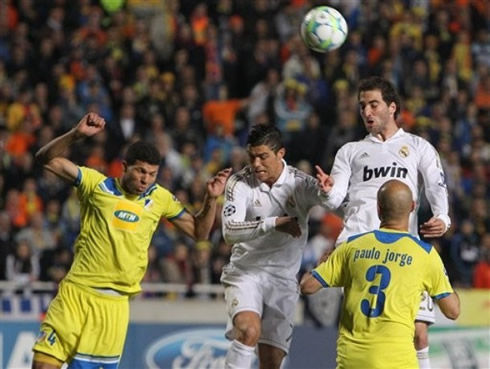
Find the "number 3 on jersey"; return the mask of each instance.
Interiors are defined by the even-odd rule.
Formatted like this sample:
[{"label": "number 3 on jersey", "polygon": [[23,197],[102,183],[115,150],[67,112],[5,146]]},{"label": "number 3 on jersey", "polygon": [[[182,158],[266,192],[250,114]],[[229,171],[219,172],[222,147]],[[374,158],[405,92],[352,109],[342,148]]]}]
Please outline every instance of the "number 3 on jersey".
[{"label": "number 3 on jersey", "polygon": [[369,300],[364,298],[361,302],[361,310],[364,315],[371,318],[380,316],[383,312],[386,296],[383,290],[387,288],[390,282],[391,278],[391,274],[390,270],[386,267],[382,265],[374,265],[369,268],[366,273],[366,280],[370,282],[374,281],[377,274],[382,275],[378,286],[374,285],[369,287],[369,293],[376,295],[376,305],[372,308]]}]

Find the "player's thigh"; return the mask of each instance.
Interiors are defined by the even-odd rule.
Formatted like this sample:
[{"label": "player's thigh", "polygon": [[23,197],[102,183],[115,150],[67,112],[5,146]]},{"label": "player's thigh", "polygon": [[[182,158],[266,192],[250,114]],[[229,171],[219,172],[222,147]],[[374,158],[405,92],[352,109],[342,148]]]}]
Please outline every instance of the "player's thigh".
[{"label": "player's thigh", "polygon": [[244,273],[235,273],[227,276],[222,282],[225,288],[225,297],[227,312],[232,321],[238,312],[247,311],[255,312],[261,317],[263,306],[263,296],[262,287],[259,280],[255,276]]},{"label": "player's thigh", "polygon": [[87,363],[91,363],[94,367],[108,369],[117,369],[124,346],[129,320],[129,304],[127,296],[116,296],[108,295],[95,291],[90,291],[88,311],[88,318],[84,326],[77,350],[70,365],[69,369],[85,369]]},{"label": "player's thigh", "polygon": [[105,295],[85,286],[81,286],[68,282],[63,282],[55,299],[51,302],[45,319],[41,325],[41,333],[33,348],[34,352],[45,354],[63,362],[70,363],[69,369],[84,368],[89,363],[105,369],[116,368],[123,349],[129,318],[128,296],[113,296]]},{"label": "player's thigh", "polygon": [[[240,319],[254,316],[250,314],[255,314],[260,319],[263,308],[263,298],[261,288],[259,281],[255,276],[242,272],[235,271],[232,273],[228,273],[222,278],[222,282],[225,288],[225,298],[228,317],[225,336],[230,340],[242,338],[235,328],[235,320],[238,315]],[[244,322],[240,320],[237,328],[243,332],[247,327],[242,325]],[[252,322],[256,322],[255,318]]]},{"label": "player's thigh", "polygon": [[264,292],[264,308],[262,316],[262,330],[261,337],[259,342],[265,344],[271,345],[280,349],[287,354],[291,343],[294,325],[294,321],[295,313],[299,296],[298,286],[296,281],[289,281],[273,278],[269,278],[267,288]]},{"label": "player's thigh", "polygon": [[71,283],[62,282],[60,286],[57,294],[50,304],[48,310],[40,328],[40,332],[33,349],[36,352],[42,353],[55,358],[62,362],[66,362],[70,360],[76,350],[77,343],[81,332],[83,323],[86,319],[86,315],[84,307],[84,299],[79,289]]}]

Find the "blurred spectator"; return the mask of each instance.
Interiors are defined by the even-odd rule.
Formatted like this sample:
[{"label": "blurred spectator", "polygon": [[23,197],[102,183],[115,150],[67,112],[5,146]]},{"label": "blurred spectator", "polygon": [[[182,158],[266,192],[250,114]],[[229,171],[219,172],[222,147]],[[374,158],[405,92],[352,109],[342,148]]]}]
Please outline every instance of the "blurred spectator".
[{"label": "blurred spectator", "polygon": [[211,284],[211,265],[210,261],[211,257],[211,248],[212,246],[209,241],[198,241],[192,251],[193,257],[192,264],[193,262],[193,282],[203,284]]},{"label": "blurred spectator", "polygon": [[67,248],[62,247],[55,249],[52,258],[50,261],[50,266],[46,267],[49,280],[58,283],[65,277],[69,270],[71,266],[72,260],[72,253]]},{"label": "blurred spectator", "polygon": [[231,255],[231,245],[229,245],[222,239],[215,248],[211,254],[210,262],[211,266],[211,278],[210,282],[214,284],[219,284],[223,266],[228,263]]},{"label": "blurred spectator", "polygon": [[[315,163],[328,170],[340,145],[364,137],[362,126],[358,124],[358,107],[354,87],[363,76],[378,74],[390,79],[400,90],[403,103],[399,126],[424,136],[439,150],[447,180],[455,240],[449,234],[439,241],[444,261],[455,269],[454,282],[469,285],[478,259],[470,244],[485,252],[473,236],[483,241],[490,229],[488,214],[490,142],[488,125],[490,106],[490,56],[487,1],[362,1],[334,2],[348,20],[349,36],[342,48],[325,53],[310,52],[300,39],[298,29],[304,13],[313,4],[302,0],[286,1],[153,1],[129,0],[118,12],[106,12],[98,2],[83,0],[75,6],[70,1],[7,1],[0,12],[0,227],[0,278],[10,241],[29,228],[30,215],[45,211],[42,229],[54,232],[54,245],[70,250],[78,230],[80,216],[76,192],[52,175],[34,165],[34,153],[54,136],[67,131],[88,109],[101,113],[107,122],[106,132],[72,149],[69,154],[75,161],[95,166],[117,178],[122,172],[122,155],[128,142],[143,138],[158,145],[163,163],[157,181],[171,188],[193,210],[209,175],[225,165],[240,170],[247,161],[245,142],[250,124],[276,124],[286,134],[288,162],[310,170]],[[178,246],[173,228],[163,225],[153,239],[160,259],[173,266],[177,277],[166,274],[165,279],[193,283],[191,259],[198,253]],[[71,258],[56,248],[42,253],[42,279],[57,281]],[[212,282],[218,282],[218,266],[227,256],[222,243],[218,213],[209,260]],[[310,233],[312,241],[321,229],[322,212],[312,218]],[[10,225],[2,231],[2,218],[8,218]],[[471,222],[473,234],[466,232]],[[186,239],[184,248],[193,246]]]},{"label": "blurred spectator", "polygon": [[156,247],[151,243],[148,249],[148,264],[147,269],[142,281],[145,282],[161,282],[162,280],[161,271],[159,262],[158,251]]},{"label": "blurred spectator", "polygon": [[10,219],[8,213],[2,210],[0,213],[0,280],[6,280],[6,266],[7,256],[14,251],[14,246],[13,235],[11,229]]},{"label": "blurred spectator", "polygon": [[288,79],[280,86],[274,104],[275,119],[277,127],[280,129],[284,136],[286,144],[289,145],[293,135],[303,130],[306,124],[307,119],[312,111],[312,107],[305,97],[306,91],[306,85],[297,81],[294,79]]},{"label": "blurred spectator", "polygon": [[248,120],[251,125],[257,123],[262,114],[266,113],[272,118],[273,105],[280,79],[279,73],[276,69],[272,68],[267,71],[266,78],[256,84],[251,91],[250,96],[250,104],[248,108]]},{"label": "blurred spectator", "polygon": [[223,132],[225,136],[233,136],[235,133],[235,122],[237,113],[242,109],[246,108],[249,104],[249,99],[228,99],[228,91],[226,86],[221,86],[219,89],[219,100],[210,100],[203,105],[203,117],[205,126],[208,134],[213,134],[216,130],[216,126],[221,125],[223,128]]},{"label": "blurred spectator", "polygon": [[475,232],[473,223],[469,220],[466,219],[461,222],[460,232],[453,235],[451,245],[451,256],[458,273],[458,279],[463,286],[467,287],[471,286],[472,282],[473,268],[476,264],[478,262],[480,249],[480,240]]},{"label": "blurred spectator", "polygon": [[31,215],[29,225],[21,230],[15,237],[16,242],[27,241],[31,249],[33,255],[39,256],[46,250],[54,249],[57,246],[55,237],[53,233],[46,225],[44,216],[42,212],[38,211]]},{"label": "blurred spectator", "polygon": [[480,261],[476,265],[474,269],[473,278],[473,288],[481,288],[490,289],[490,233],[487,233],[483,236],[481,244]]},{"label": "blurred spectator", "polygon": [[20,206],[20,195],[19,191],[15,189],[11,189],[6,193],[5,209],[12,223],[13,227],[19,229],[26,226],[28,222],[28,215],[25,208]]},{"label": "blurred spectator", "polygon": [[163,281],[169,283],[182,283],[188,285],[192,282],[192,266],[190,260],[188,247],[183,243],[180,242],[175,245],[175,249],[174,253],[164,258],[161,262],[162,267]]},{"label": "blurred spectator", "polygon": [[32,252],[29,242],[26,240],[17,240],[13,253],[7,256],[6,265],[6,274],[7,280],[25,284],[37,280],[39,275],[40,269],[38,255]]}]

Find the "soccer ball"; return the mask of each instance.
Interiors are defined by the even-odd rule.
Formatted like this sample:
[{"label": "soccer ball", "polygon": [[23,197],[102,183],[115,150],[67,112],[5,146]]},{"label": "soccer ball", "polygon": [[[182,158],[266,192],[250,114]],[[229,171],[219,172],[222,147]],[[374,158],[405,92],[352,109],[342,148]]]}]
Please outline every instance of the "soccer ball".
[{"label": "soccer ball", "polygon": [[346,21],[340,12],[333,8],[328,6],[319,6],[310,10],[304,17],[301,26],[301,36],[306,45],[311,49],[322,53],[339,48],[344,42],[348,33],[348,27]]}]

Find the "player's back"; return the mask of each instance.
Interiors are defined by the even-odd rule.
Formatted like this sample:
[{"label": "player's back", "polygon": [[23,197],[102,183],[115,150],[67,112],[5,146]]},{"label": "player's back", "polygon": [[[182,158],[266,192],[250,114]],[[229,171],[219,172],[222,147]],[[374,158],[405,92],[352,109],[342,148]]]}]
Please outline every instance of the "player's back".
[{"label": "player's back", "polygon": [[416,353],[413,344],[414,322],[420,301],[421,294],[425,289],[433,296],[452,292],[449,283],[442,280],[444,276],[442,263],[435,249],[406,232],[381,229],[349,238],[333,255],[333,259],[328,261],[323,268],[319,267],[314,271],[325,285],[332,286],[345,286],[345,299],[343,305],[338,344],[338,360],[339,368],[365,367],[366,362],[370,364],[369,368],[412,368],[417,367]]}]

